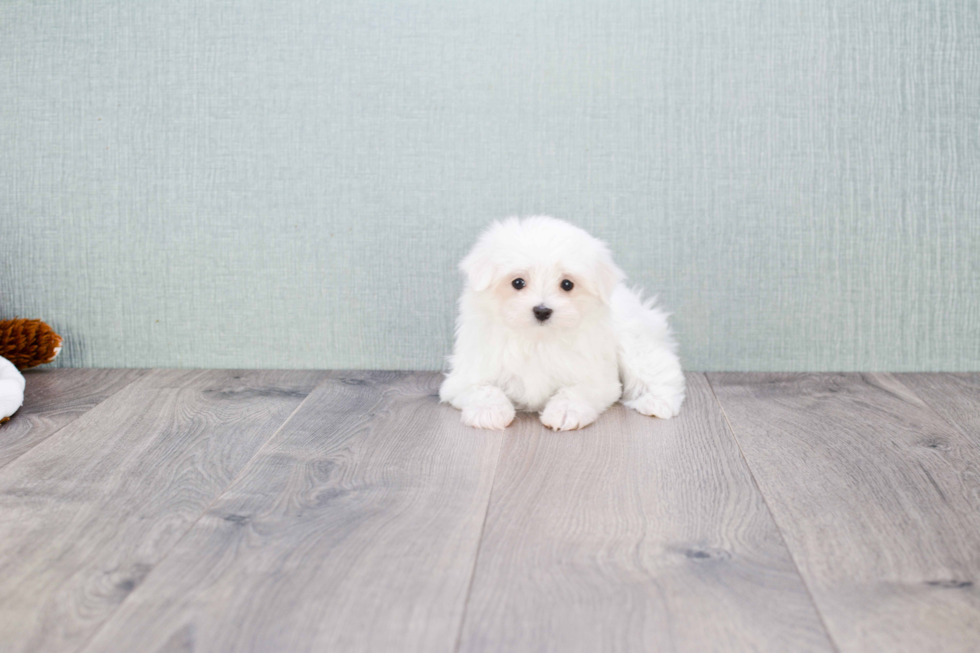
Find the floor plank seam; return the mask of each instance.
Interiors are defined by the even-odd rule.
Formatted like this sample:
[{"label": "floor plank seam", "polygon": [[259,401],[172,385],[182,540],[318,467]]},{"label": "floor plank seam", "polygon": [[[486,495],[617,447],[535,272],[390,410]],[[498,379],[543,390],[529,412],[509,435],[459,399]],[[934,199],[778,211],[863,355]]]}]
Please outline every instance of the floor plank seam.
[{"label": "floor plank seam", "polygon": [[911,394],[920,400],[926,408],[943,422],[949,426],[957,433],[961,434],[967,441],[972,442],[975,436],[962,427],[956,422],[952,421],[940,411],[935,409],[932,403],[926,400],[910,386],[902,381],[900,376],[894,374],[890,374],[891,377]]},{"label": "floor plank seam", "polygon": [[[285,427],[319,386],[328,379],[324,377],[312,387],[306,396],[256,451],[239,472],[215,497],[200,513],[163,556],[157,560],[143,578],[140,584],[145,584],[150,577],[193,530],[196,525],[207,513],[239,480],[259,454]],[[105,619],[81,645],[73,650],[80,652],[84,651],[110,623],[115,615],[137,591],[132,591],[122,600],[109,617]]]},{"label": "floor plank seam", "polygon": [[480,554],[484,538],[485,530],[493,498],[493,493],[496,483],[500,460],[503,454],[505,434],[501,434],[498,454],[495,461],[491,483],[491,487],[488,494],[487,504],[481,526],[477,547],[464,601],[462,614],[454,648],[454,653],[459,653],[473,587]]},{"label": "floor plank seam", "polygon": [[709,373],[704,373],[705,378],[720,409],[725,422],[738,450],[743,463],[767,510],[776,528],[783,546],[787,552],[815,611],[826,634],[828,641],[835,652],[840,653],[840,649],[830,630],[822,612],[805,577],[802,573],[793,551],[789,546],[783,533],[783,529],[780,525],[773,511],[765,494],[762,490],[749,463],[723,405],[718,397]]},{"label": "floor plank seam", "polygon": [[[22,452],[21,453],[0,465],[0,471],[11,464],[17,461],[27,454],[31,452],[40,445],[47,441],[52,437],[58,434],[67,427],[71,426],[79,419],[88,413],[90,411],[85,411],[61,427],[42,439],[38,441]],[[2,430],[0,430],[0,436],[4,435],[3,434]],[[91,408],[96,408],[99,404]]]},{"label": "floor plank seam", "polygon": [[[130,387],[136,383],[142,382],[145,377],[135,378],[118,389],[112,392],[102,400],[81,413],[59,428],[32,445],[27,449],[16,456],[0,465],[0,471],[34,450],[40,445],[46,442],[51,438],[70,426],[74,425],[77,421],[106,402],[120,392]],[[17,417],[15,413],[12,419]],[[2,435],[2,430],[0,430],[0,435]]]}]

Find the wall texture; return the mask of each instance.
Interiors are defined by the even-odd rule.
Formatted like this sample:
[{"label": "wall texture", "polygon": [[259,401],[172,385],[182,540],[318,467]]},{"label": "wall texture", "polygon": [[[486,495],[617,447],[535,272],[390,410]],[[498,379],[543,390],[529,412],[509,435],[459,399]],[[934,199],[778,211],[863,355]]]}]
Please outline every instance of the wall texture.
[{"label": "wall texture", "polygon": [[960,370],[980,368],[980,9],[976,0],[933,2],[906,0],[678,0],[611,2],[259,1],[7,0],[0,9],[0,316],[43,317],[69,338],[62,365],[439,368],[451,344],[457,261],[487,220],[511,214],[548,213],[572,219],[610,242],[623,268],[673,310],[686,364],[694,370]]}]

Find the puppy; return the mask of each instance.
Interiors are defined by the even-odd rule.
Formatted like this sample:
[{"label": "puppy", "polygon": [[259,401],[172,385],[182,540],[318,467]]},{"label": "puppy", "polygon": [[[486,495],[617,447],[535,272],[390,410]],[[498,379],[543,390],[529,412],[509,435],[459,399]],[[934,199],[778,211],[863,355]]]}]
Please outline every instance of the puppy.
[{"label": "puppy", "polygon": [[486,429],[504,429],[514,420],[516,410],[537,411],[543,424],[558,431],[586,427],[618,399],[641,414],[667,419],[677,414],[685,396],[685,381],[665,313],[624,285],[625,275],[614,263],[606,245],[578,227],[554,218],[538,216],[492,223],[459,266],[465,276],[465,287],[460,299],[454,351],[450,359],[450,370],[440,388],[440,399],[461,410],[464,425]]}]

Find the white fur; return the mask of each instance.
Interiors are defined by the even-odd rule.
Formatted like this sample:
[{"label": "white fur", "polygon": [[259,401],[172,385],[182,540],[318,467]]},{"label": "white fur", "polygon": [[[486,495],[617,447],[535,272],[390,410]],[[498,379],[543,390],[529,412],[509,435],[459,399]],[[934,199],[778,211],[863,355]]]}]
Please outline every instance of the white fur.
[{"label": "white fur", "polygon": [[23,376],[11,362],[0,356],[0,419],[10,416],[20,408],[23,402],[25,386],[25,380]]},{"label": "white fur", "polygon": [[[625,276],[613,261],[607,246],[581,229],[556,218],[537,216],[523,219],[511,218],[491,224],[459,266],[467,278],[459,304],[455,346],[448,373],[440,389],[440,399],[462,410],[462,421],[469,426],[501,430],[510,424],[517,410],[538,411],[543,424],[558,431],[586,427],[618,399],[638,412],[666,419],[677,414],[684,399],[684,379],[666,314],[623,284]],[[532,308],[543,305],[554,311],[544,323],[535,319]],[[526,287],[516,291],[511,284],[517,278],[525,279]],[[559,287],[566,278],[575,285],[569,293]]]}]

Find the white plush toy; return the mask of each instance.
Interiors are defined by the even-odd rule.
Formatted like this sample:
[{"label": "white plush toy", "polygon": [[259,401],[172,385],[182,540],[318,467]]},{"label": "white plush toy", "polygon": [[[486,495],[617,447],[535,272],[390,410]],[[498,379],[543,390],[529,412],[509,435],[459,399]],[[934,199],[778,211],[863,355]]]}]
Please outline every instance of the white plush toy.
[{"label": "white plush toy", "polygon": [[51,362],[61,350],[62,338],[41,320],[13,319],[0,321],[0,424],[5,422],[23,405],[26,382],[20,370]]},{"label": "white plush toy", "polygon": [[11,362],[4,358],[0,357],[0,421],[6,421],[12,414],[18,410],[23,403],[24,391],[26,384],[24,377]]}]

